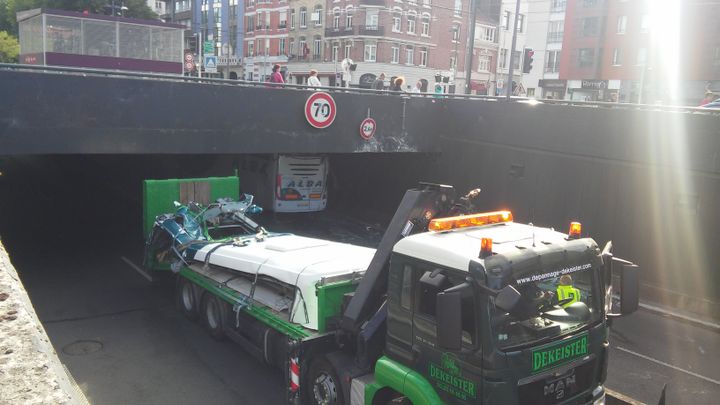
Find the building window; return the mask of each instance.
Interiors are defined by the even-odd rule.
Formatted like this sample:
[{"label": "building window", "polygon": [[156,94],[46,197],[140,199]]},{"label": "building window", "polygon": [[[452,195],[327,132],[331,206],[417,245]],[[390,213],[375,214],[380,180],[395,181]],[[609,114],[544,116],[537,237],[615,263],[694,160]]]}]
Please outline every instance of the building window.
[{"label": "building window", "polygon": [[523,32],[524,20],[524,15],[522,14],[518,14],[517,27],[517,32]]},{"label": "building window", "polygon": [[454,3],[454,16],[459,17],[462,15],[462,0],[455,0]]},{"label": "building window", "polygon": [[508,30],[509,30],[510,22],[511,11],[506,10],[503,15],[502,26],[503,29]]},{"label": "building window", "polygon": [[431,1],[429,0],[423,0],[423,6],[426,7],[430,7],[431,5]]},{"label": "building window", "polygon": [[615,66],[620,66],[621,64],[621,51],[619,48],[615,48],[613,51],[613,56],[612,65]]},{"label": "building window", "polygon": [[450,69],[452,70],[456,70],[456,56],[451,56],[450,59]]},{"label": "building window", "polygon": [[395,64],[399,63],[399,52],[400,50],[398,46],[392,46],[391,49],[391,63],[395,63]]},{"label": "building window", "polygon": [[376,57],[377,45],[373,44],[366,44],[365,46],[364,61],[367,62],[376,62]]},{"label": "building window", "polygon": [[401,32],[401,12],[397,11],[393,11],[393,22],[392,31],[395,32]]},{"label": "building window", "polygon": [[578,67],[590,67],[594,66],[595,49],[591,48],[581,48],[578,52]]},{"label": "building window", "polygon": [[551,12],[561,12],[565,11],[566,5],[566,0],[551,0]]},{"label": "building window", "polygon": [[291,9],[290,12],[290,27],[291,29],[295,29],[295,21],[296,21],[295,17],[296,13],[295,14],[295,9]]},{"label": "building window", "polygon": [[252,41],[251,41],[248,43],[247,54],[248,57],[253,57],[254,55],[254,42]]},{"label": "building window", "polygon": [[646,48],[639,48],[638,50],[637,61],[636,65],[642,66],[646,65],[647,59],[647,52]]},{"label": "building window", "polygon": [[548,43],[555,43],[562,42],[564,33],[564,21],[550,21],[548,27]]},{"label": "building window", "polygon": [[500,69],[504,69],[507,68],[507,49],[502,48],[504,49],[500,49],[500,51],[498,59],[498,65]]},{"label": "building window", "polygon": [[287,28],[287,12],[281,12],[279,15],[279,23],[278,28],[283,29]]},{"label": "building window", "polygon": [[378,29],[379,21],[379,10],[377,9],[367,9],[366,12],[366,27],[367,29],[376,30]]},{"label": "building window", "polygon": [[279,41],[279,49],[278,54],[281,55],[285,55],[286,53],[286,38],[280,38]]},{"label": "building window", "polygon": [[345,46],[344,51],[344,57],[346,58],[350,58],[351,55],[352,45],[351,43],[347,43]]},{"label": "building window", "polygon": [[414,63],[414,48],[410,46],[406,46],[406,64],[409,65],[413,65]]},{"label": "building window", "polygon": [[627,16],[622,15],[624,16],[619,16],[617,22],[617,34],[625,34],[626,32]]},{"label": "building window", "polygon": [[422,26],[421,35],[424,36],[429,36],[430,15],[428,14],[423,14],[422,17]]},{"label": "building window", "polygon": [[352,29],[353,11],[352,5],[346,8],[346,23],[345,21],[346,30],[348,30]]},{"label": "building window", "polygon": [[315,26],[322,26],[323,22],[323,10],[322,6],[318,5],[316,5],[312,16],[312,22],[313,20]]},{"label": "building window", "polygon": [[482,41],[494,43],[495,39],[495,27],[486,26],[484,25],[476,25],[476,38]]},{"label": "building window", "polygon": [[427,48],[421,48],[420,53],[420,58],[419,65],[423,67],[426,67],[428,63],[428,52]]},{"label": "building window", "polygon": [[589,17],[582,19],[582,33],[584,37],[590,37],[597,36],[598,32],[599,25],[599,21],[598,17]]},{"label": "building window", "polygon": [[460,26],[458,25],[454,25],[452,29],[452,41],[454,42],[458,42],[459,40],[459,36]]},{"label": "building window", "polygon": [[492,56],[482,55],[478,57],[478,72],[488,72],[490,69],[491,61],[491,57]]},{"label": "building window", "polygon": [[407,15],[408,24],[407,33],[410,34],[415,34],[416,26],[416,14],[413,13],[415,12],[409,12],[408,17]]},{"label": "building window", "polygon": [[321,47],[322,49],[321,42],[322,42],[320,37],[319,36],[315,36],[314,40],[313,53],[313,59],[318,61],[321,57]]},{"label": "building window", "polygon": [[305,7],[301,7],[303,8],[300,8],[299,17],[300,21],[299,19],[300,28],[306,28],[307,26],[307,10]]},{"label": "building window", "polygon": [[332,49],[332,61],[334,62],[338,62],[339,45],[335,44],[333,44]]},{"label": "building window", "polygon": [[290,57],[295,57],[296,55],[295,41],[294,38],[289,38],[289,44],[288,53]]},{"label": "building window", "polygon": [[333,19],[332,28],[335,30],[339,30],[340,22],[340,10],[336,8],[336,9],[333,10]]},{"label": "building window", "polygon": [[642,33],[646,33],[650,31],[651,25],[651,19],[650,15],[643,15],[641,19],[641,27],[640,32]]},{"label": "building window", "polygon": [[518,69],[520,68],[520,64],[522,56],[520,51],[513,51],[513,68],[517,70]]},{"label": "building window", "polygon": [[591,7],[597,5],[597,0],[583,0],[583,3],[584,7]]},{"label": "building window", "polygon": [[549,51],[546,53],[545,70],[546,73],[555,73],[559,72],[560,60],[560,51]]},{"label": "building window", "polygon": [[254,28],[254,16],[250,15],[249,15],[247,16],[246,17],[246,32],[253,32]]},{"label": "building window", "polygon": [[304,37],[300,37],[298,42],[298,46],[299,58],[304,59],[306,58],[309,53],[309,49],[307,45],[306,38]]}]

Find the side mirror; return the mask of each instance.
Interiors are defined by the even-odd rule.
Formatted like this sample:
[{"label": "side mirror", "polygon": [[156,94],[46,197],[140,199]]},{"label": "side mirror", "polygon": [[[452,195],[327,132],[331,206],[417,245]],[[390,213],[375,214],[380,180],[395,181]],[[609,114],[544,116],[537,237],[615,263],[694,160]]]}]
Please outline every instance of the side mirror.
[{"label": "side mirror", "polygon": [[615,257],[611,257],[609,268],[612,270],[614,276],[619,271],[620,283],[620,313],[610,313],[607,317],[617,317],[627,315],[636,311],[639,306],[639,266],[631,262]]},{"label": "side mirror", "polygon": [[442,292],[437,294],[436,301],[437,339],[438,345],[441,349],[448,350],[460,350],[462,343],[462,327],[461,304],[461,291],[454,291],[452,292]]},{"label": "side mirror", "polygon": [[622,265],[622,271],[620,275],[621,285],[620,295],[621,315],[627,315],[633,313],[639,308],[639,266],[631,263]]}]

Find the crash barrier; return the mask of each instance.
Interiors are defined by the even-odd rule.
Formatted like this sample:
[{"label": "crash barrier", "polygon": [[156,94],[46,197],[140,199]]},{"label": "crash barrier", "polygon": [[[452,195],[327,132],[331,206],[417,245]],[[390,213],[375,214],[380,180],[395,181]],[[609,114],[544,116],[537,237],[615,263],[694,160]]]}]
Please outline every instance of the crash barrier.
[{"label": "crash barrier", "polygon": [[0,241],[0,347],[3,360],[0,364],[0,373],[3,377],[3,382],[0,386],[0,396],[4,403],[45,403],[86,405],[88,401],[60,361],[43,327],[36,314],[25,289],[4,248]]}]

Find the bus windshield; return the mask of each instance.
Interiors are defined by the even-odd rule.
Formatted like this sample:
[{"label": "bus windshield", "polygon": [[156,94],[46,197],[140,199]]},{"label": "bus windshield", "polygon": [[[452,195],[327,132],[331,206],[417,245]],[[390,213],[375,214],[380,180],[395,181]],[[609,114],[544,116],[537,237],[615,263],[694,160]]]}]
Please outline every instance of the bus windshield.
[{"label": "bus windshield", "polygon": [[492,327],[494,338],[499,348],[503,350],[517,349],[526,346],[539,344],[578,330],[597,321],[601,317],[600,290],[596,269],[589,264],[585,264],[548,272],[539,272],[519,278],[512,284],[521,294],[521,300],[517,307],[509,314],[493,306]]}]

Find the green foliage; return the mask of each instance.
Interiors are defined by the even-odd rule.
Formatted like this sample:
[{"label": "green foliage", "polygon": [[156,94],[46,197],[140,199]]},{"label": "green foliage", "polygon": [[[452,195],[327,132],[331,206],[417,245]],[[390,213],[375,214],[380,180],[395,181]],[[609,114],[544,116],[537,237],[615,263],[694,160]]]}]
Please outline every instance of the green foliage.
[{"label": "green foliage", "polygon": [[[46,8],[82,12],[86,10],[93,14],[109,14],[111,9],[107,6],[113,3],[113,0],[0,0],[0,31],[6,31],[13,35],[17,35],[18,29],[16,18],[16,12],[37,8]],[[119,12],[119,8],[123,5],[128,9],[123,13],[125,17],[144,19],[158,19],[157,14],[148,7],[144,0],[114,0]]]},{"label": "green foliage", "polygon": [[17,62],[17,59],[20,49],[19,43],[17,39],[4,31],[0,31],[0,63],[13,63]]}]

